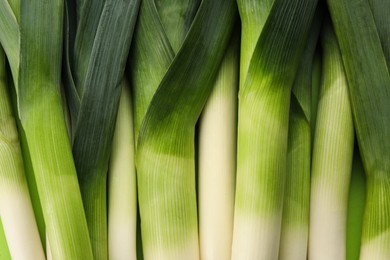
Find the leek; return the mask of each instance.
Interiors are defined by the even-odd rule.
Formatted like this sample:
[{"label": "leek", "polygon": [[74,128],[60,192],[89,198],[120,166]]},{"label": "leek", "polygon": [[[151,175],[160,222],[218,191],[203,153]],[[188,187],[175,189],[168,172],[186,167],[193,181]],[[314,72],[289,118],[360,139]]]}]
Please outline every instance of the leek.
[{"label": "leek", "polygon": [[128,81],[124,80],[122,84],[122,91],[117,118],[113,140],[113,148],[109,167],[108,182],[108,231],[109,253],[109,259],[137,259],[136,254],[136,232],[137,210],[137,196],[136,179],[135,164],[133,120],[132,103]]},{"label": "leek", "polygon": [[287,169],[284,199],[281,236],[280,240],[279,259],[306,259],[307,255],[309,224],[310,182],[311,148],[311,104],[312,70],[313,58],[316,47],[321,25],[321,16],[320,9],[317,9],[314,21],[311,28],[305,50],[292,89],[292,94],[290,104],[287,162]]},{"label": "leek", "polygon": [[[237,171],[232,259],[277,259],[278,255],[283,203],[284,186],[286,169],[288,123],[291,89],[304,47],[316,6],[317,1],[311,1],[293,0],[289,1],[275,0],[267,20],[262,30],[253,53],[244,84],[240,86],[238,116],[238,138]],[[241,10],[250,11],[251,1],[239,1],[241,20],[245,21],[247,13]]]},{"label": "leek", "polygon": [[[25,133],[24,131],[19,117],[15,116],[17,127],[19,133],[20,143],[22,151],[25,173],[26,178],[33,208],[35,217],[40,235],[41,243],[45,251],[47,237],[45,227],[41,203],[38,192],[37,185],[33,168],[29,149]],[[18,111],[17,104],[17,100],[15,87],[11,78],[8,83],[11,84],[9,89],[12,103],[13,111]]]},{"label": "leek", "polygon": [[329,23],[325,23],[322,34],[323,59],[322,84],[319,99],[313,151],[310,208],[309,259],[346,259],[346,230],[348,193],[352,164],[354,141],[354,132],[352,114],[348,94],[348,87],[337,41]]},{"label": "leek", "polygon": [[390,162],[390,117],[390,77],[385,57],[372,13],[368,1],[364,0],[327,0],[328,5],[341,51],[348,82],[355,128],[360,152],[367,179],[367,189],[365,209],[363,224],[360,259],[374,259],[378,260],[385,259],[390,259]]},{"label": "leek", "polygon": [[32,257],[35,259],[44,259],[44,252],[41,243],[34,215],[24,171],[23,159],[14,117],[8,92],[8,87],[5,54],[0,47],[0,213],[8,245],[12,258],[17,259],[26,259]]},{"label": "leek", "polygon": [[67,137],[60,96],[60,81],[62,45],[62,33],[63,3],[59,0],[21,1],[19,14],[15,1],[0,0],[0,40],[9,61],[16,89],[18,113],[25,134],[41,202],[52,253],[54,259],[92,259],[92,254],[82,202],[70,145]]},{"label": "leek", "polygon": [[121,90],[120,84],[123,77],[139,5],[139,0],[118,1],[114,0],[105,1],[101,0],[73,1],[67,0],[66,45],[67,90],[72,124],[72,150],[77,172],[90,235],[94,259],[107,259],[108,255],[106,198],[107,174],[112,143]]},{"label": "leek", "polygon": [[[195,124],[210,93],[233,28],[235,13],[235,2],[231,0],[202,0],[192,22],[191,16],[195,13],[191,7],[198,4],[186,0],[178,9],[168,7],[180,1],[166,1],[167,6],[157,5],[151,0],[144,0],[141,5],[138,24],[136,30],[132,69],[134,73],[131,77],[135,95],[135,128],[138,133],[136,158],[143,251],[145,259],[199,259],[197,212],[195,185]],[[179,25],[173,29],[185,28],[189,32],[183,31],[177,34],[185,38],[175,56],[175,46],[165,31],[164,19],[175,19],[174,24],[178,24],[177,17],[185,19],[185,27]],[[178,16],[173,14],[168,17],[161,12],[165,8],[181,11]],[[140,92],[144,88],[147,93],[141,97]]]},{"label": "leek", "polygon": [[354,154],[351,179],[349,190],[348,212],[347,225],[347,229],[346,260],[358,260],[360,255],[361,236],[365,202],[366,196],[366,179],[363,167],[359,153],[358,149],[355,149]]},{"label": "leek", "polygon": [[238,87],[238,67],[239,63],[238,50],[238,41],[234,37],[226,53],[219,71],[218,77],[215,83],[214,88],[207,102],[200,118],[199,135],[199,160],[198,165],[199,207],[199,225],[200,257],[205,260],[210,259],[231,259],[231,250],[233,227],[236,156],[237,99]]}]

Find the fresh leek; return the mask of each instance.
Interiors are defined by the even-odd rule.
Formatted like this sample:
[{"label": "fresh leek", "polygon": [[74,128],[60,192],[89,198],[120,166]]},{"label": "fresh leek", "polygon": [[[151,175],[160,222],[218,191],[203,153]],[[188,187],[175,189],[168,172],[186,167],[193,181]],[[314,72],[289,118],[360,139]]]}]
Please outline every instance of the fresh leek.
[{"label": "fresh leek", "polygon": [[309,224],[310,184],[311,148],[311,106],[312,70],[313,58],[316,47],[322,21],[320,9],[317,10],[314,21],[311,28],[305,50],[293,85],[290,106],[287,160],[286,181],[283,210],[282,225],[279,253],[279,259],[306,259],[307,253]]},{"label": "fresh leek", "polygon": [[135,145],[134,140],[132,103],[129,84],[125,79],[122,84],[122,90],[113,141],[113,145],[109,168],[108,181],[108,231],[109,253],[109,259],[113,260],[128,259],[137,259],[136,252],[136,232],[137,210],[137,194],[135,164]]},{"label": "fresh leek", "polygon": [[354,132],[352,114],[348,94],[348,86],[338,45],[329,20],[323,26],[321,40],[323,51],[322,82],[318,105],[317,119],[314,140],[311,179],[310,214],[309,259],[346,259],[346,230],[348,195],[352,164],[354,141]]},{"label": "fresh leek", "polygon": [[390,259],[390,145],[390,87],[390,76],[374,17],[367,0],[327,0],[328,5],[341,51],[343,61],[348,81],[350,98],[359,148],[367,179],[367,189],[365,209],[363,224],[360,260],[375,260]]},{"label": "fresh leek", "polygon": [[[169,6],[180,1],[166,1],[167,5],[157,5],[151,0],[144,0],[141,5],[138,24],[135,37],[135,51],[140,53],[134,53],[132,67],[135,73],[131,77],[135,93],[135,121],[136,133],[138,132],[136,158],[143,250],[146,259],[199,259],[198,228],[195,183],[195,125],[214,83],[222,59],[230,37],[235,18],[235,2],[231,0],[202,0],[192,21],[191,17],[195,12],[191,10],[192,1],[182,1],[185,7],[176,9]],[[180,23],[179,16],[186,20],[186,31],[180,33],[186,37],[175,54],[175,43],[165,31],[164,19],[175,19],[174,24]],[[148,89],[148,94],[139,99],[139,94],[142,88]],[[176,10],[181,12],[175,15],[168,12],[163,15],[164,6],[169,11]],[[142,56],[153,53],[158,56]],[[152,77],[150,67],[155,69]],[[148,36],[154,40],[147,41]],[[142,40],[137,37],[147,37]]]},{"label": "fresh leek", "polygon": [[8,245],[12,258],[17,259],[26,259],[31,257],[35,259],[45,259],[44,254],[39,235],[32,206],[25,175],[22,155],[15,120],[12,109],[8,88],[5,54],[0,47],[0,214],[4,229]]},{"label": "fresh leek", "polygon": [[[291,88],[299,65],[316,6],[317,1],[289,0],[291,1],[275,0],[255,47],[244,83],[239,90],[237,175],[236,188],[232,259],[277,259],[278,255],[286,168],[288,124]],[[249,19],[252,1],[239,1],[241,20]]]},{"label": "fresh leek", "polygon": [[18,1],[1,0],[0,5],[0,40],[9,61],[16,90],[18,113],[26,138],[41,202],[52,253],[55,259],[92,259],[92,254],[85,217],[69,140],[67,136],[60,94],[60,77],[61,71],[63,2],[58,0],[21,1],[19,6]]},{"label": "fresh leek", "polygon": [[77,1],[67,0],[66,45],[67,90],[70,107],[72,126],[72,150],[77,172],[90,235],[94,259],[108,259],[106,192],[108,167],[121,90],[121,82],[123,78],[134,27],[138,12],[139,0],[118,1],[114,0],[97,0]]},{"label": "fresh leek", "polygon": [[198,193],[200,255],[201,259],[207,260],[218,259],[231,259],[231,250],[233,230],[234,202],[236,159],[236,145],[238,74],[239,57],[238,52],[238,42],[237,38],[233,38],[223,61],[213,90],[207,102],[200,118],[199,135],[198,179],[199,195]]}]

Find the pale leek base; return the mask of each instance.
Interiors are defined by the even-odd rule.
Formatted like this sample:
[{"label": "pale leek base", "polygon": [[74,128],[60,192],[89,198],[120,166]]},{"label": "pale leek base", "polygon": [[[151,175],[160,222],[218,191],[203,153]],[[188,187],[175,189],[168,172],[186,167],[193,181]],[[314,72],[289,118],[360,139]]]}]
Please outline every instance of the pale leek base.
[{"label": "pale leek base", "polygon": [[7,243],[12,257],[12,259],[18,260],[27,259],[35,259],[33,260],[45,259],[45,257],[36,223],[35,218],[27,188],[26,183],[8,183],[8,185],[0,187],[0,201],[1,209],[0,207],[1,218],[6,236]]},{"label": "pale leek base", "polygon": [[[234,136],[232,140],[229,131],[214,131],[202,128],[201,132],[203,136],[200,137],[199,173],[199,211],[200,245],[201,255],[202,259],[230,259],[233,228],[234,204],[234,195],[235,161],[230,152],[235,147],[234,142]],[[225,144],[220,144],[220,141],[227,139]],[[217,119],[213,123],[218,124]]]},{"label": "pale leek base", "polygon": [[120,101],[116,125],[113,140],[113,148],[110,163],[108,178],[109,184],[108,193],[108,231],[109,259],[114,260],[129,260],[136,259],[136,236],[137,204],[136,177],[134,157],[134,140],[132,108],[130,93],[128,85],[122,86],[122,93]]},{"label": "pale leek base", "polygon": [[339,201],[340,199],[336,197],[329,199],[330,194],[324,195],[328,192],[314,185],[312,187],[310,211],[309,247],[308,258],[310,260],[344,260],[346,256],[346,223],[347,209],[344,204],[345,203]]},{"label": "pale leek base", "polygon": [[250,260],[254,259],[259,260],[278,260],[278,255],[279,243],[281,228],[281,214],[267,217],[251,216],[240,214],[235,214],[234,235],[233,239],[232,258],[234,260]]},{"label": "pale leek base", "polygon": [[202,260],[227,259],[231,259],[231,250],[233,230],[235,184],[236,156],[237,96],[238,80],[238,47],[238,42],[233,42],[228,50],[220,69],[218,78],[200,119],[199,138],[199,215],[200,254]]},{"label": "pale leek base", "polygon": [[282,230],[280,243],[281,245],[279,253],[279,260],[302,260],[306,259],[307,255],[308,233],[309,232],[308,228],[308,224],[300,224],[294,223],[296,224],[284,224]]}]

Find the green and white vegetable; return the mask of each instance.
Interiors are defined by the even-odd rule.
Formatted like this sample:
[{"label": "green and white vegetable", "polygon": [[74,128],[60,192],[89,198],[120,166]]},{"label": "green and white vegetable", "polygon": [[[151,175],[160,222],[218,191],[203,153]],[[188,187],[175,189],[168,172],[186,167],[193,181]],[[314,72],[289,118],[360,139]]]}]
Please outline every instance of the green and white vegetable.
[{"label": "green and white vegetable", "polygon": [[[136,160],[143,249],[145,259],[199,259],[198,227],[195,182],[195,125],[210,93],[231,34],[235,18],[235,2],[231,0],[204,0],[200,3],[193,21],[190,14],[195,14],[191,8],[196,2],[183,1],[183,5],[178,5],[180,13],[163,12],[176,10],[169,5],[175,5],[176,1],[167,1],[165,5],[157,5],[151,0],[146,0],[141,3],[138,25],[136,29],[132,68],[134,74],[130,77],[135,94],[135,125],[137,140],[137,155]],[[177,35],[185,36],[184,41],[178,40],[180,48],[175,50],[175,33],[166,33],[167,28],[164,21],[170,19],[176,25],[173,29],[181,29]],[[147,93],[140,99],[140,91],[144,88]],[[179,18],[185,19],[186,26],[182,26]],[[156,68],[155,73],[151,74],[149,68]]]},{"label": "green and white vegetable", "polygon": [[109,259],[137,259],[136,252],[136,233],[137,211],[137,193],[135,163],[135,153],[134,130],[132,101],[131,97],[129,84],[127,80],[123,80],[122,84],[122,91],[116,123],[112,147],[113,145],[109,168],[108,181],[108,227]]},{"label": "green and white vegetable", "polygon": [[310,31],[305,50],[302,57],[300,66],[296,75],[292,91],[290,107],[288,142],[287,161],[286,178],[283,211],[281,235],[280,241],[279,256],[279,260],[288,259],[307,259],[307,254],[309,227],[310,184],[311,162],[311,108],[312,70],[313,58],[316,47],[322,20],[322,14],[318,8]]},{"label": "green and white vegetable", "polygon": [[55,259],[91,259],[92,255],[86,222],[74,164],[69,141],[67,136],[61,101],[60,90],[61,59],[62,55],[63,2],[59,0],[20,1],[14,1],[1,0],[0,5],[0,11],[2,19],[0,19],[0,40],[9,61],[16,90],[18,113],[27,141],[44,216],[52,252]]},{"label": "green and white vegetable", "polygon": [[[307,38],[317,1],[287,1],[275,0],[269,15],[255,46],[245,81],[239,89],[237,174],[232,259],[277,259],[279,250],[279,241],[280,237],[286,167],[288,126],[291,90]],[[251,1],[239,1],[239,5],[241,20],[251,19]],[[256,24],[256,20],[249,20],[249,22]]]},{"label": "green and white vegetable", "polygon": [[138,14],[139,0],[116,1],[112,0],[107,1],[99,0],[73,1],[67,0],[67,15],[66,46],[67,89],[71,115],[72,127],[72,149],[80,186],[92,247],[94,259],[108,259],[107,222],[107,196],[106,192],[108,167],[121,90],[121,85],[136,19]]},{"label": "green and white vegetable", "polygon": [[360,260],[370,259],[390,259],[390,145],[390,97],[390,79],[389,72],[373,15],[368,1],[362,0],[351,1],[347,0],[327,0],[341,52],[349,87],[349,92],[359,148],[367,179],[367,187],[366,202],[363,225]]},{"label": "green and white vegetable", "polygon": [[9,250],[13,259],[25,259],[29,258],[40,259],[44,259],[44,252],[41,244],[28,189],[24,169],[22,154],[20,146],[18,134],[9,96],[5,54],[0,46],[0,156],[0,214]]},{"label": "green and white vegetable", "polygon": [[[0,0],[0,220],[0,260],[21,259],[89,260],[126,259],[204,259],[309,260],[332,259],[389,260],[390,254],[390,1],[384,0],[166,0]],[[331,13],[324,25],[322,11]],[[317,42],[318,34],[322,34],[322,49]],[[241,23],[241,31],[233,29]]]},{"label": "green and white vegetable", "polygon": [[321,41],[323,50],[322,83],[319,97],[317,118],[313,148],[313,156],[311,170],[310,221],[309,247],[308,252],[309,259],[346,259],[346,231],[348,200],[348,193],[351,173],[354,144],[354,132],[352,115],[348,92],[348,86],[337,41],[331,26],[328,21],[324,24],[321,37]]},{"label": "green and white vegetable", "polygon": [[214,88],[206,104],[201,116],[199,128],[198,175],[199,227],[200,255],[201,259],[231,259],[231,250],[233,230],[234,204],[236,163],[236,152],[237,102],[239,65],[238,40],[233,33],[233,38],[222,62]]}]

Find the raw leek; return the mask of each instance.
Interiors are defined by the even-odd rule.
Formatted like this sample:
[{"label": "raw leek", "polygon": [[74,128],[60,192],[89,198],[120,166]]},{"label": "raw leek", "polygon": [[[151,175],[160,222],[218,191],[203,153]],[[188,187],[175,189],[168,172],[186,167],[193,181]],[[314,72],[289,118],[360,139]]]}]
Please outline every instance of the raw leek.
[{"label": "raw leek", "polygon": [[238,48],[238,41],[233,33],[233,39],[226,53],[223,61],[213,90],[207,102],[200,118],[199,135],[198,183],[199,191],[198,195],[200,254],[201,259],[207,260],[218,259],[231,259],[231,250],[233,230],[234,202],[236,159],[236,138],[237,116],[238,70],[239,61]]},{"label": "raw leek", "polygon": [[[240,86],[239,95],[238,122],[238,138],[237,171],[232,259],[278,259],[284,188],[286,169],[287,145],[288,124],[291,90],[295,75],[299,65],[316,6],[317,1],[289,0],[291,1],[275,0],[269,15],[255,47],[244,84]],[[241,10],[246,10],[250,12],[251,1],[238,1],[242,21],[248,19]]]},{"label": "raw leek", "polygon": [[26,137],[44,216],[53,255],[54,259],[92,259],[92,254],[83,207],[69,141],[67,136],[60,95],[60,78],[61,70],[63,1],[57,0],[23,1],[19,2],[2,0],[0,4],[0,40],[9,61],[16,90],[18,114]]},{"label": "raw leek", "polygon": [[293,85],[290,106],[287,160],[286,181],[283,210],[282,225],[279,253],[279,260],[290,259],[306,259],[307,255],[309,224],[310,182],[311,150],[311,106],[312,70],[313,58],[316,47],[322,20],[320,9],[317,10],[309,35],[299,68]]},{"label": "raw leek", "polygon": [[352,114],[348,94],[348,86],[338,45],[329,20],[323,26],[321,41],[323,50],[322,83],[319,97],[317,118],[313,148],[311,179],[310,214],[309,259],[346,259],[346,229],[348,198],[348,193],[352,164],[354,141],[354,132]]},{"label": "raw leek", "polygon": [[[137,142],[136,158],[143,250],[146,259],[199,259],[198,228],[195,183],[195,124],[210,93],[231,34],[235,18],[235,2],[231,0],[203,0],[200,4],[192,23],[190,17],[185,16],[188,32],[184,31],[185,40],[181,43],[176,55],[173,42],[165,32],[162,20],[170,18],[159,14],[165,5],[157,5],[151,0],[144,0],[141,5],[139,21],[135,37],[136,50],[144,53],[133,54],[134,63],[140,62],[137,70],[133,65],[135,75],[131,76],[135,92],[147,87],[149,92],[142,101],[135,95],[136,132],[141,120]],[[185,0],[182,14],[195,13],[186,5],[191,3]],[[138,41],[137,37],[153,37],[153,41]],[[158,55],[147,58],[141,58],[148,53]],[[156,69],[153,77],[149,72],[151,67]],[[172,0],[171,4],[179,3]],[[177,15],[170,15],[175,19]],[[134,55],[140,55],[136,59]],[[174,8],[166,10],[177,10]]]},{"label": "raw leek", "polygon": [[119,259],[137,259],[136,254],[136,232],[137,210],[137,194],[135,164],[135,147],[133,125],[133,111],[129,84],[127,80],[123,80],[122,87],[122,91],[117,118],[113,140],[113,145],[109,168],[108,181],[108,231],[109,253],[109,259],[114,260]]},{"label": "raw leek", "polygon": [[17,259],[25,259],[29,258],[40,259],[45,259],[44,254],[39,235],[32,206],[25,175],[23,161],[15,119],[13,113],[8,88],[5,54],[0,46],[0,214],[7,241],[8,247],[12,258]]},{"label": "raw leek", "polygon": [[72,150],[77,172],[90,235],[94,259],[108,259],[106,192],[108,167],[121,90],[121,83],[132,38],[133,31],[138,12],[139,0],[118,1],[114,0],[97,0],[77,1],[67,0],[66,45],[67,90],[70,107],[72,126]]},{"label": "raw leek", "polygon": [[365,209],[363,224],[360,260],[375,260],[390,259],[390,145],[390,97],[390,77],[385,57],[372,13],[368,1],[364,0],[327,0],[341,52],[349,87],[349,94],[351,102],[358,144],[367,179],[367,189]]}]

